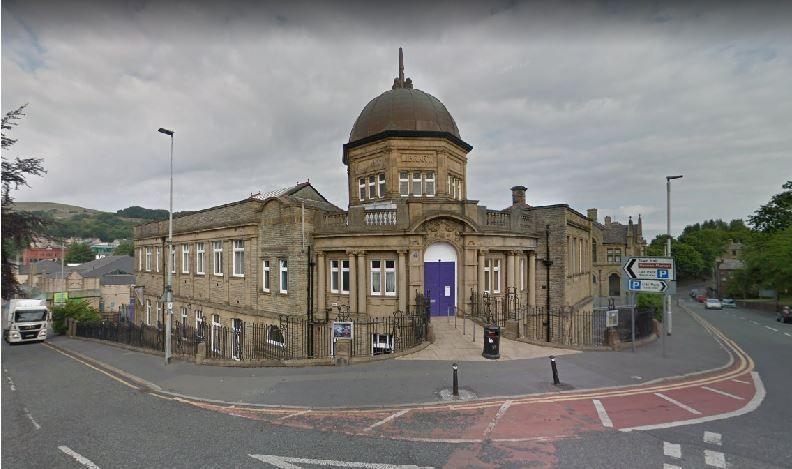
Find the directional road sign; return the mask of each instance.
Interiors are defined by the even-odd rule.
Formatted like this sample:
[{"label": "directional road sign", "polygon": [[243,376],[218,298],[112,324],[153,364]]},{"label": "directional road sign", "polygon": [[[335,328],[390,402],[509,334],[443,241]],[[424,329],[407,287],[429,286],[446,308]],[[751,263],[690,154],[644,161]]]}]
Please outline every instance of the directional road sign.
[{"label": "directional road sign", "polygon": [[631,279],[628,282],[628,290],[635,292],[664,293],[669,287],[668,282],[663,280],[653,280]]},{"label": "directional road sign", "polygon": [[665,280],[670,281],[675,280],[675,270],[673,258],[659,257],[628,257],[624,265],[624,270],[627,274],[629,279],[656,280]]}]

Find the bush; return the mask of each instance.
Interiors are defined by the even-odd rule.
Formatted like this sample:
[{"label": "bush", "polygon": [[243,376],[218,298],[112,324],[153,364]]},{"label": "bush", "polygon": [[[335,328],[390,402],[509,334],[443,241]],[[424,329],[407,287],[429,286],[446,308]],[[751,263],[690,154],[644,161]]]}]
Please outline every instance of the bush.
[{"label": "bush", "polygon": [[654,318],[662,323],[663,300],[666,296],[662,295],[645,293],[639,293],[637,296],[637,308],[642,310],[651,309],[654,311]]},{"label": "bush", "polygon": [[72,299],[67,301],[64,305],[55,307],[52,314],[53,320],[53,327],[56,333],[63,334],[67,329],[66,318],[72,318],[78,321],[84,322],[101,321],[101,316],[98,311],[91,306],[86,300],[78,299]]}]

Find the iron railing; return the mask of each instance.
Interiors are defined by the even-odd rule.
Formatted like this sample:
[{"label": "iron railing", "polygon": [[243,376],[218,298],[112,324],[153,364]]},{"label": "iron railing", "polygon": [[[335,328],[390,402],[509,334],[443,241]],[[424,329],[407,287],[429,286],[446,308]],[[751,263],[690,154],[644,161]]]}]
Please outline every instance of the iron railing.
[{"label": "iron railing", "polygon": [[[525,306],[523,296],[511,287],[502,295],[493,295],[471,291],[470,302],[470,318],[481,324],[492,324],[504,327],[510,324],[516,327],[518,338],[560,345],[587,347],[607,347],[607,330],[606,321],[608,308],[595,308],[590,310],[570,307],[547,308],[539,306]],[[635,309],[635,339],[642,339],[652,334],[654,329],[653,323],[654,309]],[[617,328],[621,341],[632,341],[632,320],[630,307],[623,306],[619,308],[619,319]]]},{"label": "iron railing", "polygon": [[[231,326],[201,322],[196,325],[189,325],[174,321],[171,336],[172,353],[176,356],[195,357],[201,349],[198,344],[205,343],[204,359],[220,360],[261,361],[273,360],[278,361],[300,359],[319,359],[331,357],[334,352],[332,336],[332,321],[353,322],[351,357],[361,357],[402,352],[418,345],[426,340],[429,317],[425,314],[405,313],[396,310],[391,316],[375,317],[340,310],[333,314],[328,313],[325,320],[313,321],[299,317],[283,316],[270,323],[247,323],[236,320]],[[77,322],[76,336],[116,342],[162,352],[166,338],[164,327],[126,322]]]}]

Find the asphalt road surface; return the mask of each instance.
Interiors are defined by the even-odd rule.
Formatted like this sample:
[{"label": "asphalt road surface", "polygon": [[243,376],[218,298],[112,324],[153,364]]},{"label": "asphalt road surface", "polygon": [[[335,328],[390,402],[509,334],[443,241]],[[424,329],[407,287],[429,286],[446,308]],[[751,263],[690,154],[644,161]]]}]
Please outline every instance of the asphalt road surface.
[{"label": "asphalt road surface", "polygon": [[[684,303],[737,343],[752,358],[766,390],[766,398],[756,410],[740,416],[698,424],[644,431],[621,432],[606,428],[578,433],[570,438],[509,441],[409,441],[378,437],[353,436],[316,427],[295,428],[201,408],[134,388],[123,381],[39,344],[12,346],[2,343],[2,463],[4,467],[100,468],[133,467],[250,467],[254,468],[335,467],[529,467],[631,468],[792,467],[792,324],[778,324],[770,314],[743,310],[705,311],[700,304]],[[437,425],[439,430],[454,433],[454,419],[437,418],[425,425]],[[509,409],[501,406],[487,431],[493,431],[500,418],[507,422]],[[399,415],[380,424],[380,429],[398,421]],[[667,343],[669,348],[685,346],[675,343],[676,333]]]}]

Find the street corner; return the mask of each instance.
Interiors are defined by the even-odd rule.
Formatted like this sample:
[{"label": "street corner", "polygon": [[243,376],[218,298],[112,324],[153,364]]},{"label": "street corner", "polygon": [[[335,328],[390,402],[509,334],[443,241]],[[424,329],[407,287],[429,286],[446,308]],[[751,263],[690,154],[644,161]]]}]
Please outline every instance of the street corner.
[{"label": "street corner", "polygon": [[473,443],[461,445],[455,449],[444,466],[448,468],[464,467],[469,468],[512,467],[551,468],[558,466],[558,459],[556,455],[556,447],[553,441],[539,440],[504,441],[487,440],[480,443]]}]

